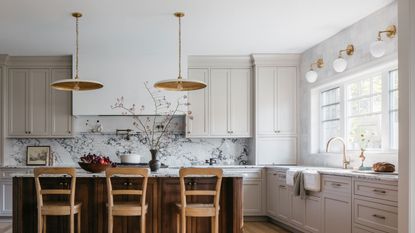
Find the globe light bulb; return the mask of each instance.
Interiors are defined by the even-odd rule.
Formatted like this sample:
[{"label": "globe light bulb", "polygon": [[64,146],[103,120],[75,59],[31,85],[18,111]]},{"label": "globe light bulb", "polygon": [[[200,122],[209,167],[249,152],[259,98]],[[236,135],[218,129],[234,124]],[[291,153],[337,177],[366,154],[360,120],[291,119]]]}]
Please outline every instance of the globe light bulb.
[{"label": "globe light bulb", "polygon": [[385,44],[382,40],[378,40],[374,42],[370,45],[370,51],[373,57],[377,58],[381,57],[385,54],[386,48],[385,49]]},{"label": "globe light bulb", "polygon": [[310,83],[312,83],[316,82],[317,78],[318,78],[318,76],[317,72],[313,70],[309,70],[306,74],[305,76],[307,81]]},{"label": "globe light bulb", "polygon": [[346,70],[347,66],[347,62],[344,58],[340,57],[335,60],[334,59],[333,66],[334,70],[339,73],[344,72]]}]

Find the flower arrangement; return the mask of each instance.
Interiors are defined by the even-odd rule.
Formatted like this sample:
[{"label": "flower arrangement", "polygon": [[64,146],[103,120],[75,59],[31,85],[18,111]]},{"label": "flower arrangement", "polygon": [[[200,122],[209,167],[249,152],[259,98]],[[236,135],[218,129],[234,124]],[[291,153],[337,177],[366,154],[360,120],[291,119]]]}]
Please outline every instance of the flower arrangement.
[{"label": "flower arrangement", "polygon": [[[137,108],[137,105],[133,104],[130,106],[125,105],[123,97],[117,98],[116,103],[110,107],[113,109],[121,109],[123,115],[131,115],[133,118],[133,125],[136,130],[144,136],[143,143],[148,146],[152,155],[152,160],[157,160],[155,162],[159,163],[156,157],[157,151],[164,146],[163,143],[163,138],[166,138],[173,133],[172,127],[178,124],[173,122],[174,117],[179,113],[184,113],[189,115],[189,119],[193,119],[190,111],[186,112],[181,109],[185,108],[189,105],[186,94],[179,98],[173,103],[167,100],[160,90],[150,88],[148,82],[144,82],[144,87],[151,97],[154,105],[154,116],[142,116],[146,106],[142,105]],[[150,161],[150,168],[154,169],[151,166],[152,161]]]}]

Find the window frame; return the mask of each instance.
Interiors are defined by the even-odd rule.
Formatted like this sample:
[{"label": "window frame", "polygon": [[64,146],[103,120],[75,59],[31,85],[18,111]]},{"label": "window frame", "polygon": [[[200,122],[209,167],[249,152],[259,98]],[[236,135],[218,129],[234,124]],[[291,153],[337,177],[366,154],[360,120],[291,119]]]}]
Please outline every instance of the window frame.
[{"label": "window frame", "polygon": [[[323,141],[323,131],[322,98],[322,93],[336,88],[340,88],[340,137],[344,138],[346,143],[346,150],[353,152],[357,152],[360,150],[350,149],[348,137],[348,122],[349,118],[348,111],[348,99],[347,86],[353,83],[366,79],[372,78],[380,74],[382,81],[382,113],[381,111],[382,120],[381,124],[382,128],[382,134],[381,138],[382,142],[380,149],[370,149],[365,152],[372,154],[396,154],[398,150],[391,148],[391,118],[391,112],[397,111],[399,115],[399,109],[393,110],[390,102],[391,94],[395,91],[399,91],[399,89],[391,89],[391,78],[390,73],[398,69],[397,64],[392,66],[387,66],[380,70],[361,75],[351,78],[343,80],[334,84],[326,86],[323,88],[318,89],[318,100],[319,112],[318,116],[319,128],[318,127],[319,142],[318,149],[319,153],[326,153],[325,148],[326,142]],[[357,97],[360,98],[365,98],[363,97]],[[366,97],[373,96],[372,95]]]}]

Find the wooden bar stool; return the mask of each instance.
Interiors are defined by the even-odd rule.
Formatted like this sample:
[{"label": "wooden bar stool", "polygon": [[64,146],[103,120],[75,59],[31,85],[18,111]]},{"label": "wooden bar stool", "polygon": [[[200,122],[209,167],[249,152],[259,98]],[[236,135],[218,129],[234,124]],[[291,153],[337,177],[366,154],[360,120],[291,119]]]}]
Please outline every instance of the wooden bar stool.
[{"label": "wooden bar stool", "polygon": [[[38,233],[46,232],[46,216],[69,216],[70,220],[69,229],[70,233],[74,233],[74,216],[76,213],[78,217],[77,222],[77,232],[80,233],[81,231],[81,226],[80,222],[81,216],[81,203],[77,202],[75,203],[76,172],[75,168],[35,168],[34,171],[36,191],[37,196],[38,218]],[[71,177],[71,180],[69,189],[42,189],[39,177],[43,175],[67,175]],[[69,202],[53,201],[44,201],[43,195],[69,195]]]},{"label": "wooden bar stool", "polygon": [[[186,233],[186,217],[211,217],[211,233],[219,233],[219,212],[220,208],[219,204],[221,187],[223,174],[223,170],[218,168],[184,168],[180,170],[180,181],[181,203],[176,204],[177,220],[177,233]],[[185,183],[185,178],[192,176],[211,176],[217,178],[216,183],[215,190],[186,190]],[[188,196],[213,196],[213,204],[197,203],[189,203],[188,205],[186,198]]]},{"label": "wooden bar stool", "polygon": [[[145,233],[145,217],[148,209],[148,205],[146,203],[146,198],[148,177],[150,173],[149,169],[145,168],[108,168],[106,171],[106,175],[108,198],[108,233],[113,233],[113,216],[141,216],[140,231],[141,233]],[[117,190],[113,190],[111,181],[111,177],[116,176],[116,175],[133,176],[139,176],[143,178],[143,181],[141,189],[132,190],[132,189]],[[141,196],[137,202],[120,202],[114,203],[114,195],[134,195]]]}]

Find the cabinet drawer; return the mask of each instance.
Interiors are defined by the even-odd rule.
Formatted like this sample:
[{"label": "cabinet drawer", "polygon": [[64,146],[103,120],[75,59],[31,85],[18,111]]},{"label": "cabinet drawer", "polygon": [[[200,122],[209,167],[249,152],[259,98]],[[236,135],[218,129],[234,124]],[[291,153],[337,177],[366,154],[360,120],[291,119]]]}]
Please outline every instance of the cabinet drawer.
[{"label": "cabinet drawer", "polygon": [[347,177],[331,176],[323,176],[323,192],[340,193],[338,194],[347,195],[351,195],[351,178]]},{"label": "cabinet drawer", "polygon": [[398,200],[398,193],[397,186],[383,184],[377,183],[372,183],[357,181],[355,181],[354,188],[355,186],[354,193],[355,195],[359,195],[374,198],[390,201],[397,202]]},{"label": "cabinet drawer", "polygon": [[397,207],[394,207],[357,199],[354,199],[354,222],[368,227],[387,232],[392,233],[398,232],[398,215],[397,211],[398,211]]},{"label": "cabinet drawer", "polygon": [[355,224],[353,227],[353,233],[385,233],[374,229],[373,229],[359,225]]},{"label": "cabinet drawer", "polygon": [[[229,170],[230,173],[237,173],[242,174],[243,178],[246,179],[262,179],[262,169],[247,169],[245,170]],[[226,174],[226,171],[225,172]]]}]

